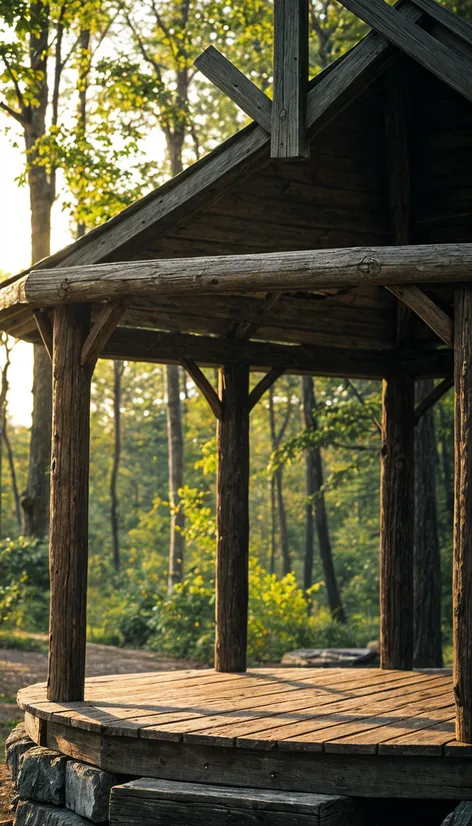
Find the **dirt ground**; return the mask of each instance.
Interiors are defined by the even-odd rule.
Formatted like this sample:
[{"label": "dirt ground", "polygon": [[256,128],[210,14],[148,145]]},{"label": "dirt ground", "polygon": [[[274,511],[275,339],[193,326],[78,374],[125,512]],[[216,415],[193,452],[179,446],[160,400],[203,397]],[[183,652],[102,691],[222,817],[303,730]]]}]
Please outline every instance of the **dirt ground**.
[{"label": "dirt ground", "polygon": [[[38,682],[46,681],[47,674],[47,655],[42,653],[0,649],[0,761],[3,760],[4,741],[13,727],[21,720],[21,714],[15,702],[16,693],[20,688]],[[136,673],[163,670],[178,670],[199,666],[189,661],[176,661],[151,652],[130,650],[90,643],[87,647],[87,676],[110,674]],[[0,826],[7,826],[12,822],[9,812],[9,806],[12,794],[12,789],[5,765],[0,763]]]}]

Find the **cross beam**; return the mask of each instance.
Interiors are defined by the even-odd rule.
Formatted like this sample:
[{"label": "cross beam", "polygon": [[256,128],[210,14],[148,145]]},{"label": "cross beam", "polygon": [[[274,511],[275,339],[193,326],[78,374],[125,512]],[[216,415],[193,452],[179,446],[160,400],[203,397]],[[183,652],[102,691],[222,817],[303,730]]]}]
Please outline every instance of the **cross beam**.
[{"label": "cross beam", "polygon": [[271,158],[302,159],[309,157],[309,147],[306,134],[306,119],[308,84],[308,0],[274,0],[274,30],[273,101],[216,49],[211,45],[194,63],[203,74],[271,135]]}]

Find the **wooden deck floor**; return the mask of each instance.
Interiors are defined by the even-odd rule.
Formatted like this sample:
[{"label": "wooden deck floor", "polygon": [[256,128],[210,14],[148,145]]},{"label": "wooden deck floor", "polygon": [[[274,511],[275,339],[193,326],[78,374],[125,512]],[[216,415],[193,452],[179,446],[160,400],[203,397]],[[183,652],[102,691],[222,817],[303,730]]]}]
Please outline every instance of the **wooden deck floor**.
[{"label": "wooden deck floor", "polygon": [[[337,790],[345,786],[345,765],[373,765],[374,758],[381,771],[401,770],[404,784],[413,787],[413,779],[404,777],[416,765],[423,776],[429,766],[428,787],[439,771],[445,786],[449,785],[444,773],[451,774],[449,792],[436,794],[440,797],[472,798],[472,746],[455,742],[452,682],[451,676],[370,669],[256,669],[243,674],[219,674],[213,671],[189,671],[100,677],[86,680],[86,702],[65,704],[47,702],[45,685],[34,685],[19,692],[18,700],[35,740],[117,771],[125,771],[126,758],[129,772],[174,779],[179,752],[183,762],[190,761],[185,779],[199,780],[200,758],[210,755],[212,766],[235,766],[241,756],[263,759],[266,770],[269,756],[279,768],[274,771],[281,782],[280,767],[296,761],[306,767],[310,758],[319,776],[320,766],[338,773]],[[202,763],[204,776],[211,763]],[[192,753],[196,762],[192,775]]]}]

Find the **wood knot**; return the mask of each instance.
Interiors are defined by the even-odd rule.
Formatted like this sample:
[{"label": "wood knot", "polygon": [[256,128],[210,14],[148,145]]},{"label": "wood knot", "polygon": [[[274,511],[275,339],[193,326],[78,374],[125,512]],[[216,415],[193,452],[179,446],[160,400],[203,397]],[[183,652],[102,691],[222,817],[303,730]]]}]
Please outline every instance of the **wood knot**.
[{"label": "wood knot", "polygon": [[372,277],[377,276],[381,272],[382,268],[381,264],[378,259],[371,257],[365,257],[358,265],[358,270],[363,273],[367,275]]},{"label": "wood knot", "polygon": [[58,292],[59,298],[66,298],[70,290],[70,286],[69,281],[66,277],[61,283],[59,287]]}]

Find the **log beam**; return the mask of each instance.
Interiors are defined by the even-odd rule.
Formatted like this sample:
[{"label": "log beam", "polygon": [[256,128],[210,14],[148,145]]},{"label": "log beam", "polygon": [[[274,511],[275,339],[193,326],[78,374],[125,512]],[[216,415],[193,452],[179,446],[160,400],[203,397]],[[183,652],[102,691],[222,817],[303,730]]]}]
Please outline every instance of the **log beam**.
[{"label": "log beam", "polygon": [[43,344],[52,362],[53,354],[53,328],[47,311],[38,309],[33,311],[34,318]]},{"label": "log beam", "polygon": [[220,398],[209,381],[194,361],[190,359],[184,358],[182,360],[182,364],[208,403],[216,418],[218,419],[222,419],[222,406]]},{"label": "log beam", "polygon": [[272,112],[271,157],[289,159],[305,158],[309,157],[309,147],[306,134],[306,115],[308,84],[308,0],[274,0],[274,86]]},{"label": "log beam", "polygon": [[48,700],[56,702],[81,701],[84,696],[86,630],[86,605],[88,542],[88,497],[91,369],[81,367],[81,351],[90,328],[90,307],[86,305],[71,305],[56,309],[54,320],[53,365],[53,400],[51,484],[50,571],[50,626],[48,684]]},{"label": "log beam", "polygon": [[381,612],[381,668],[410,670],[413,664],[413,557],[414,497],[413,483],[414,475],[414,380],[403,373],[396,373],[384,381],[383,390],[381,502],[380,608]]},{"label": "log beam", "polygon": [[240,672],[246,670],[248,599],[249,495],[249,369],[247,365],[226,364],[220,371],[220,396],[222,400],[223,416],[218,423],[217,529],[216,588],[216,623],[215,670],[223,672]]},{"label": "log beam", "polygon": [[465,284],[457,287],[455,305],[455,512],[455,523],[453,572],[454,692],[456,707],[456,739],[461,742],[472,743],[472,522],[472,340],[470,333],[472,325],[472,285]]},{"label": "log beam", "polygon": [[[362,285],[397,286],[424,282],[433,283],[471,280],[472,276],[472,244],[416,245],[350,248],[187,258],[84,265],[73,267],[35,270],[25,278],[23,303],[30,303],[36,306],[51,306],[84,300],[92,302],[127,296],[147,296],[216,293],[274,292],[349,287]],[[0,308],[4,305],[0,288]]]},{"label": "log beam", "polygon": [[445,379],[437,385],[434,388],[417,406],[415,410],[415,425],[417,424],[424,414],[442,398],[454,385],[454,379],[451,377]]},{"label": "log beam", "polygon": [[250,392],[248,402],[250,412],[255,407],[265,393],[285,371],[284,367],[278,368],[274,367],[260,380]]},{"label": "log beam", "polygon": [[269,134],[271,130],[272,104],[270,98],[242,73],[225,57],[213,46],[209,46],[195,61],[195,66],[219,89],[238,105],[244,112],[261,126]]},{"label": "log beam", "polygon": [[224,363],[240,363],[248,365],[253,372],[264,372],[276,367],[292,374],[310,374],[320,376],[380,379],[400,369],[417,378],[442,378],[453,374],[453,353],[447,350],[421,351],[404,350],[374,351],[361,349],[333,348],[305,345],[298,347],[268,342],[253,341],[120,327],[115,332],[103,350],[103,358],[165,364],[181,364],[185,358],[197,363],[202,367],[220,367]]},{"label": "log beam", "polygon": [[389,291],[402,301],[416,313],[439,338],[451,348],[454,346],[453,320],[440,308],[420,289],[414,285],[401,285],[403,286],[387,287]]},{"label": "log beam", "polygon": [[114,302],[107,302],[100,312],[91,329],[83,346],[81,356],[81,362],[82,366],[90,365],[93,369],[97,361],[101,354],[103,348],[115,329],[129,305],[125,298]]}]

